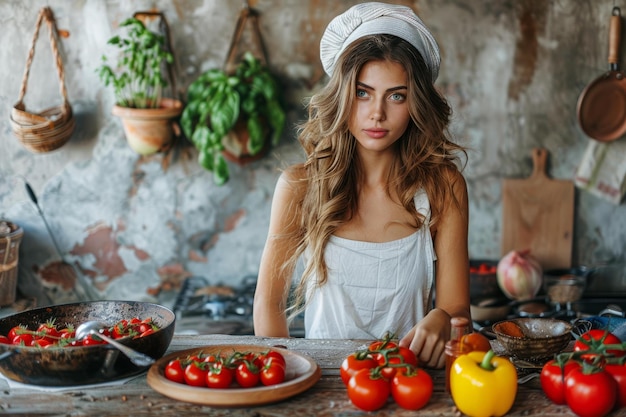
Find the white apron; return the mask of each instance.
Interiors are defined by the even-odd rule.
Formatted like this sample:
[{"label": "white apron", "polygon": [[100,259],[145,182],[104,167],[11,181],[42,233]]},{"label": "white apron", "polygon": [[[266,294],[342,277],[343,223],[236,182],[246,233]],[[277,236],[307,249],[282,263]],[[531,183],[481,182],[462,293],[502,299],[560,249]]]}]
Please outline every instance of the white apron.
[{"label": "white apron", "polygon": [[305,338],[368,339],[382,338],[388,331],[399,337],[404,336],[431,308],[435,262],[436,258],[429,227],[430,207],[426,192],[419,192],[414,199],[417,210],[426,217],[424,225],[412,235],[393,241],[380,243],[356,241],[335,236],[331,237],[325,250],[325,259],[328,269],[328,281],[320,288],[315,287],[316,277],[311,277],[307,290],[307,306],[305,312]]}]

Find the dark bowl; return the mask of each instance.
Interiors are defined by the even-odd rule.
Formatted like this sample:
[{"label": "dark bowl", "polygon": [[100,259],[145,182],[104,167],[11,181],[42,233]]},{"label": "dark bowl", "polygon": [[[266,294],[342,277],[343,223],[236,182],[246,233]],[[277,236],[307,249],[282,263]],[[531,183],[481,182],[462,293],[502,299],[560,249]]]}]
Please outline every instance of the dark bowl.
[{"label": "dark bowl", "polygon": [[[0,372],[9,379],[22,383],[49,386],[67,386],[99,383],[118,379],[141,373],[149,367],[137,367],[125,356],[109,344],[85,346],[42,348],[0,344]],[[138,318],[152,318],[159,330],[149,335],[138,338],[124,338],[117,341],[156,359],[161,358],[168,348],[174,333],[175,321],[175,314],[166,307],[151,303],[127,301],[95,301],[51,306],[25,311],[0,319],[0,334],[7,335],[10,329],[18,325],[25,325],[34,330],[38,325],[51,319],[60,324],[70,324],[76,327],[87,320],[98,320],[112,325],[123,319]]]},{"label": "dark bowl", "polygon": [[[470,298],[473,299],[500,298],[505,297],[498,284],[495,269],[497,267],[498,261],[488,260],[479,260],[470,260]],[[485,265],[491,270],[488,272],[478,272],[476,271],[481,265]]]},{"label": "dark bowl", "polygon": [[571,333],[573,326],[568,322],[561,320],[549,318],[520,318],[501,321],[492,326],[493,331],[506,353],[517,358],[535,362],[543,361],[553,357],[557,353],[563,351],[568,345],[572,339]]}]

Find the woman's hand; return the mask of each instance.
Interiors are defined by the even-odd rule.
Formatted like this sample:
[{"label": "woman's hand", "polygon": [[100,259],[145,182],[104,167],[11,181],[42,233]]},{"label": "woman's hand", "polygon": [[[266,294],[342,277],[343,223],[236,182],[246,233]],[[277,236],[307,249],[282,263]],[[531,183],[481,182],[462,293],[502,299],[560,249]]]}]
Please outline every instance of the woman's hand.
[{"label": "woman's hand", "polygon": [[445,344],[450,337],[451,332],[450,325],[450,321],[451,317],[442,309],[436,308],[431,311],[400,340],[400,346],[408,347],[417,355],[420,366],[432,368],[443,368],[445,364]]}]

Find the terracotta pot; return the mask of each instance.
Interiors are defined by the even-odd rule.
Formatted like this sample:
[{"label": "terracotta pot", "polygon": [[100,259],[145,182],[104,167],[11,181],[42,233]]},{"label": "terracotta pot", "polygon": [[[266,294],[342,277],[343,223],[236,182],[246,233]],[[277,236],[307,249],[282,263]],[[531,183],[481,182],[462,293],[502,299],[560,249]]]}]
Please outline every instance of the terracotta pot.
[{"label": "terracotta pot", "polygon": [[247,128],[246,121],[240,118],[234,126],[222,140],[223,141],[224,149],[222,153],[226,159],[237,164],[244,165],[258,160],[264,157],[270,149],[270,141],[267,137],[269,129],[266,129],[265,136],[266,136],[263,148],[258,153],[251,155],[248,149],[249,133]]},{"label": "terracotta pot", "polygon": [[165,148],[171,143],[173,135],[173,129],[172,120],[180,115],[183,109],[182,102],[174,99],[162,98],[159,108],[149,109],[142,109],[114,106],[112,113],[122,119],[125,134],[130,147],[138,153],[142,155],[147,155],[155,153]]}]

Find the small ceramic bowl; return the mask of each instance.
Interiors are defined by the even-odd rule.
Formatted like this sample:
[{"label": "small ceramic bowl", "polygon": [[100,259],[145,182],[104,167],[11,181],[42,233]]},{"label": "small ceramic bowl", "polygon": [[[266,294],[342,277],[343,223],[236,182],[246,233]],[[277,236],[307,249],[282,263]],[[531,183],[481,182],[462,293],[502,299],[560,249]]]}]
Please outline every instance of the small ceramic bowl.
[{"label": "small ceramic bowl", "polygon": [[520,318],[501,321],[493,325],[493,331],[506,353],[514,357],[534,362],[541,362],[549,359],[566,348],[572,339],[571,333],[573,326],[568,322],[561,320],[549,318]]}]

